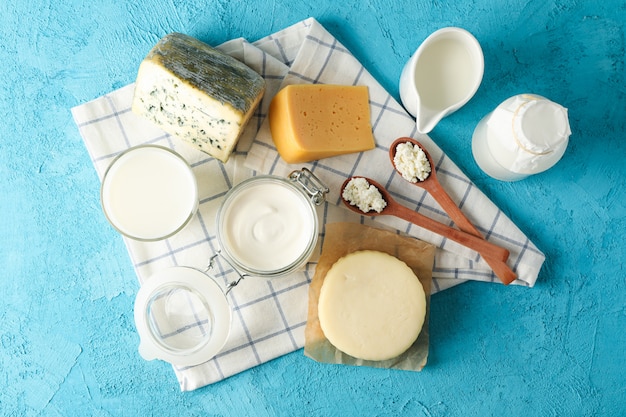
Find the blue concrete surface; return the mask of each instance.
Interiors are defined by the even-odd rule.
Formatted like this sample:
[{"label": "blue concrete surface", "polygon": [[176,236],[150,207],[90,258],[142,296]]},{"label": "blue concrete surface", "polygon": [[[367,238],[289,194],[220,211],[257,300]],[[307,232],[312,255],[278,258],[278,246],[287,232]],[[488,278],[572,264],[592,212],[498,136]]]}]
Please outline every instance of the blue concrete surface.
[{"label": "blue concrete surface", "polygon": [[[510,0],[394,1],[271,0],[267,2],[228,0],[113,0],[83,1],[22,0],[0,4],[1,116],[0,165],[0,416],[284,416],[365,415],[388,416],[626,416],[626,245],[623,238],[626,227],[626,71],[624,62],[626,7],[625,1]],[[238,36],[254,40],[313,15],[352,52],[397,99],[400,68],[425,36],[442,26],[456,25],[470,30],[483,45],[486,60],[485,77],[477,95],[463,109],[441,122],[430,135],[484,191],[492,198],[548,256],[535,289],[469,283],[436,295],[432,298],[430,361],[422,373],[323,365],[304,357],[301,350],[193,393],[181,393],[169,364],[140,360],[131,309],[138,285],[121,239],[107,224],[99,207],[99,182],[68,109],[134,81],[138,62],[161,36],[172,31],[185,32],[214,45]],[[571,143],[562,161],[552,170],[520,182],[503,184],[484,175],[471,158],[470,137],[480,118],[509,96],[527,92],[541,94],[569,108],[572,128]]]}]

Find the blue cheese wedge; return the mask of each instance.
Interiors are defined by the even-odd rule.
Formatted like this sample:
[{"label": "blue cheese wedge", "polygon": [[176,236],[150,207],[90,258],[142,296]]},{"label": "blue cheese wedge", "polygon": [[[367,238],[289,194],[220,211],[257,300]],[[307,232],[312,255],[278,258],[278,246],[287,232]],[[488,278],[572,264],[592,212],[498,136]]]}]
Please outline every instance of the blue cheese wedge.
[{"label": "blue cheese wedge", "polygon": [[162,38],[153,48],[140,65],[136,81],[132,106],[133,112],[152,121],[165,131],[193,145],[200,150],[223,162],[227,162],[244,128],[265,92],[265,81],[260,75],[241,62],[192,37],[178,33],[171,33]]}]

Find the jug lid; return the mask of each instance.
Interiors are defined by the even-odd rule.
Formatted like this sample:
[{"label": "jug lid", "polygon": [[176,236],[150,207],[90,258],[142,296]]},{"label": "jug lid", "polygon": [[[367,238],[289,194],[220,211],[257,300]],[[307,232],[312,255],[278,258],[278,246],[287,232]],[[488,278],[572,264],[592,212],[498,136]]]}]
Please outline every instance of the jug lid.
[{"label": "jug lid", "polygon": [[525,151],[535,155],[546,155],[557,150],[566,143],[566,141],[571,133],[566,109],[560,105],[549,100],[527,95],[525,96],[530,96],[518,106],[514,113],[513,124],[513,135],[519,146]]}]

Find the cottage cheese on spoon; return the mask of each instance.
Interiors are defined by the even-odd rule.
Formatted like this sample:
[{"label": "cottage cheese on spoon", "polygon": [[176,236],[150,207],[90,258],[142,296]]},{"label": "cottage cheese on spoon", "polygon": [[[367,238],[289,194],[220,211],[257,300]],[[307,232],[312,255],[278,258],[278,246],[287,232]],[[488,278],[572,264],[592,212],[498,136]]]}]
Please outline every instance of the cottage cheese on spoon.
[{"label": "cottage cheese on spoon", "polygon": [[373,210],[379,213],[385,208],[387,204],[380,192],[375,186],[370,184],[365,178],[356,177],[351,179],[346,186],[342,194],[343,198],[352,205],[357,206],[362,212],[366,213]]},{"label": "cottage cheese on spoon", "polygon": [[393,161],[396,168],[405,179],[413,183],[426,180],[429,176],[431,171],[431,166],[425,153],[420,147],[409,142],[397,144],[395,155]]}]

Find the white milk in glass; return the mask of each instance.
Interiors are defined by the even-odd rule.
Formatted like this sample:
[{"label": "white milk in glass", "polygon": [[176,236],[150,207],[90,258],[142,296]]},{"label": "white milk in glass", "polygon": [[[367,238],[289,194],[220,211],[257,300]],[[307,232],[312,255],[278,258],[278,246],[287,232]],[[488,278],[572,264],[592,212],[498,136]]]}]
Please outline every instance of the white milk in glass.
[{"label": "white milk in glass", "polygon": [[198,204],[198,196],[196,181],[192,171],[184,159],[174,152],[164,147],[147,145],[133,148],[121,154],[111,165],[107,171],[103,180],[101,196],[104,211],[111,224],[121,233],[132,238],[146,241],[163,239],[172,235],[184,227],[194,215]]}]

